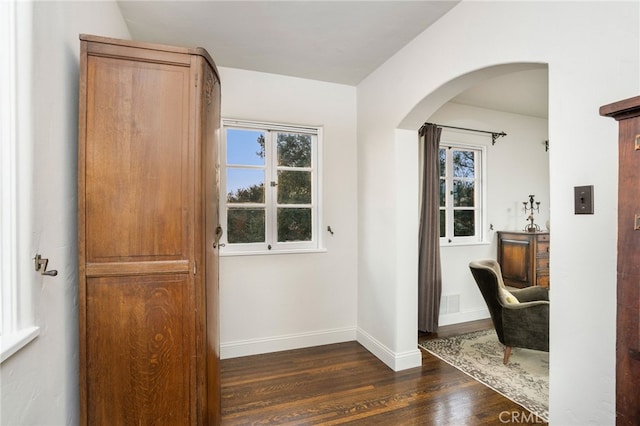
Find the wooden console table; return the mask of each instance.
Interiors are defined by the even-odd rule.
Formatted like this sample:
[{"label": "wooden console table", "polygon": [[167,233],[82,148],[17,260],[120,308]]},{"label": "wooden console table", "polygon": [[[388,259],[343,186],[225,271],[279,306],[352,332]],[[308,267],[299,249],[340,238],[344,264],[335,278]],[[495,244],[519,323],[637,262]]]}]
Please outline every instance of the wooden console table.
[{"label": "wooden console table", "polygon": [[549,288],[549,254],[550,236],[548,232],[506,231],[498,231],[498,263],[500,264],[505,285],[520,288],[537,285]]}]

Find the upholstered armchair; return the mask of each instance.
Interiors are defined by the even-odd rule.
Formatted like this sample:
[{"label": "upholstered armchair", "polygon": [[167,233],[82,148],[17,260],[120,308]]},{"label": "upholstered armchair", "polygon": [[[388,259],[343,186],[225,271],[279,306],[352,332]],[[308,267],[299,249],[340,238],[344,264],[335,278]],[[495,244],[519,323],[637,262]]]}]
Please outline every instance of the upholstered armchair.
[{"label": "upholstered armchair", "polygon": [[536,286],[519,289],[507,289],[504,284],[500,267],[497,261],[490,259],[471,261],[469,265],[472,274],[487,304],[499,341],[505,345],[505,349],[503,363],[507,364],[510,356],[512,347],[517,347],[543,351],[549,351],[549,296],[547,288]]}]

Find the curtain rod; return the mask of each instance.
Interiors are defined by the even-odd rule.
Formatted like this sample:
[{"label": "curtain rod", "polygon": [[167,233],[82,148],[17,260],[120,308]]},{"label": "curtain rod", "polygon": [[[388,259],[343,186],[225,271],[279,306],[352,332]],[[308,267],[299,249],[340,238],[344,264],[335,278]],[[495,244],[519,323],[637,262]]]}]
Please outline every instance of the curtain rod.
[{"label": "curtain rod", "polygon": [[422,126],[429,125],[434,125],[443,128],[448,128],[467,131],[475,132],[479,133],[492,134],[492,145],[495,145],[496,141],[499,137],[503,137],[507,135],[504,131],[500,132],[487,131],[483,130],[473,129],[453,126],[443,125],[432,123],[427,122]]}]

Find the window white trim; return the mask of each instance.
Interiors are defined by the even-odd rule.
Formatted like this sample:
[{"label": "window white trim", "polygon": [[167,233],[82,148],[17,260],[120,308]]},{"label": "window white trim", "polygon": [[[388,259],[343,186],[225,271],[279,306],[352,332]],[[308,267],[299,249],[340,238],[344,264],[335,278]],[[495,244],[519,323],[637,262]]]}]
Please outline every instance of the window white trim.
[{"label": "window white trim", "polygon": [[0,158],[2,162],[0,168],[0,192],[2,209],[0,209],[1,224],[0,233],[0,240],[2,256],[0,256],[0,269],[2,286],[0,293],[0,300],[2,304],[2,315],[0,319],[0,334],[4,336],[11,332],[17,322],[15,310],[16,298],[14,286],[4,284],[16,282],[15,259],[16,235],[16,213],[14,208],[17,204],[16,193],[16,146],[15,87],[16,78],[15,71],[15,5],[12,1],[0,3],[1,28],[3,32],[0,59],[0,82],[2,86],[0,101],[1,114],[0,119],[0,129],[2,133],[0,148]]},{"label": "window white trim", "polygon": [[2,347],[0,357],[0,364],[13,355],[39,335],[39,327],[31,326],[16,331],[16,332],[6,335],[0,336]]},{"label": "window white trim", "polygon": [[24,324],[27,322],[20,307],[22,303],[17,267],[18,240],[17,236],[18,222],[18,202],[17,191],[19,160],[17,151],[18,147],[17,132],[18,119],[17,112],[17,92],[18,88],[16,51],[18,51],[17,22],[18,5],[15,0],[0,2],[0,27],[2,43],[0,47],[0,120],[1,141],[0,148],[0,202],[3,207],[0,211],[0,246],[2,255],[0,257],[0,305],[2,312],[0,319],[0,362],[3,362],[40,334],[39,328],[30,324]]},{"label": "window white trim", "polygon": [[299,133],[318,134],[322,127],[304,126],[300,126],[289,124],[272,123],[268,122],[250,121],[224,118],[222,120],[224,127],[249,128],[260,130],[268,130]]},{"label": "window white trim", "polygon": [[[445,236],[440,238],[440,243],[441,247],[461,245],[471,245],[484,244],[488,243],[487,238],[486,226],[487,192],[486,184],[487,164],[487,149],[485,145],[456,142],[444,139],[440,143],[440,149],[447,149],[448,153],[452,150],[466,150],[475,152],[478,158],[475,159],[475,174],[476,190],[474,191],[475,231],[475,235],[467,237],[457,236],[453,236],[453,214],[452,197],[449,192],[451,188],[447,185],[446,194],[448,201],[445,209],[447,223]],[[453,176],[450,174],[452,170],[452,165],[451,156],[447,153],[447,174],[446,179],[449,184]]]},{"label": "window white trim", "polygon": [[[242,120],[236,119],[222,118],[223,137],[220,146],[220,161],[221,165],[220,180],[221,195],[220,200],[220,221],[224,230],[220,252],[221,256],[236,255],[252,255],[275,254],[309,253],[324,252],[322,234],[320,230],[323,222],[321,205],[322,195],[322,181],[321,177],[322,163],[322,145],[323,130],[321,126],[312,126]],[[277,147],[275,143],[271,143],[266,157],[275,160],[259,166],[241,166],[246,169],[265,170],[265,180],[266,198],[264,204],[244,204],[245,207],[266,208],[266,234],[264,243],[230,244],[227,239],[227,200],[226,196],[227,180],[227,143],[226,139],[227,129],[248,129],[263,130],[269,132],[276,132],[307,134],[312,136],[312,165],[307,168],[295,168],[291,170],[303,170],[311,172],[312,190],[312,196],[311,203],[300,207],[311,208],[312,219],[312,240],[300,242],[277,242],[277,220],[276,211],[277,207],[276,192],[269,189],[269,183],[277,180],[273,175],[279,170],[286,170],[290,168],[275,165]],[[287,207],[294,208],[297,206],[289,203]]]}]

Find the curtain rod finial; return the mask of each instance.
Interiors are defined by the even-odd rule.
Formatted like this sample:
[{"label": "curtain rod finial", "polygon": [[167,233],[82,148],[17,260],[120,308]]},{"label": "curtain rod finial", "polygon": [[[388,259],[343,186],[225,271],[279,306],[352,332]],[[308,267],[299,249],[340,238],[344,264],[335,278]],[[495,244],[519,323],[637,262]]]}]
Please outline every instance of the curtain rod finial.
[{"label": "curtain rod finial", "polygon": [[503,137],[507,135],[506,134],[505,132],[502,132],[498,133],[492,133],[492,145],[495,145],[496,142],[499,137]]}]

